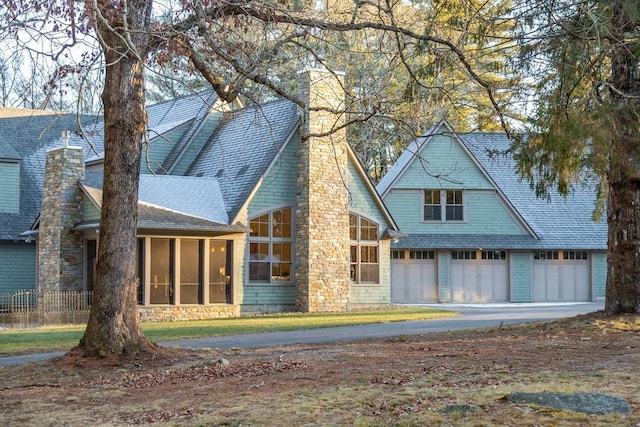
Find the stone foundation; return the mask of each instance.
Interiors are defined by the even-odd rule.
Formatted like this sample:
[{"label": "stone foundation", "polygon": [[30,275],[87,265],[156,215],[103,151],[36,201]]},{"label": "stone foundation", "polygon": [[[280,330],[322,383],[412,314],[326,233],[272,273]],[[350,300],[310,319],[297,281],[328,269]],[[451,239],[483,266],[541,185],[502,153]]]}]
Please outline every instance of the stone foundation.
[{"label": "stone foundation", "polygon": [[141,321],[146,322],[163,321],[200,320],[222,318],[231,318],[240,316],[240,306],[236,305],[222,305],[192,306],[138,306],[138,311]]}]

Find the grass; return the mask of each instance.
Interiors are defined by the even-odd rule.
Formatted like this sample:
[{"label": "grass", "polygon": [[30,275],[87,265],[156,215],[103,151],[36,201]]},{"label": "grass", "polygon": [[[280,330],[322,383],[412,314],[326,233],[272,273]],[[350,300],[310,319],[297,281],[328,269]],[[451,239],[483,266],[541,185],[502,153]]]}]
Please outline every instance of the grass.
[{"label": "grass", "polygon": [[[253,333],[285,331],[355,325],[431,319],[454,316],[458,313],[444,310],[421,308],[388,308],[390,309],[367,310],[338,313],[306,314],[299,313],[247,316],[238,318],[184,321],[143,323],[142,327],[148,337],[157,342],[169,341],[182,339]],[[85,326],[64,326],[14,330],[10,329],[0,331],[0,356],[6,356],[41,352],[64,351],[68,350],[77,344],[82,336]]]}]

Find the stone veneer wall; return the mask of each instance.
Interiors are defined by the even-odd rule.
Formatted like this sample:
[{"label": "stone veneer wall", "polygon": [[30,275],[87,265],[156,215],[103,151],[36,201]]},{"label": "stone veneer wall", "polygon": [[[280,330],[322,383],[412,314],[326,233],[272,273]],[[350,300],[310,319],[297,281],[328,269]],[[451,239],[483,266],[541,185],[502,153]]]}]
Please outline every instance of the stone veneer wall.
[{"label": "stone veneer wall", "polygon": [[240,317],[240,305],[210,305],[208,306],[138,306],[138,311],[141,321],[168,321],[193,320]]},{"label": "stone veneer wall", "polygon": [[38,289],[42,291],[83,291],[83,237],[81,233],[70,229],[82,220],[82,193],[78,184],[79,180],[84,179],[84,170],[83,149],[76,147],[65,147],[47,152],[43,190],[38,241]]},{"label": "stone veneer wall", "polygon": [[[346,134],[344,128],[325,136],[313,136],[300,142],[298,160],[296,228],[296,306],[300,311],[315,312],[343,311],[349,309],[350,295],[350,271],[348,193],[346,186],[347,159]],[[333,74],[325,70],[306,70],[299,74],[300,98],[307,100],[310,108],[319,107],[339,111],[344,109],[343,76]],[[344,123],[342,117],[330,111],[310,111],[304,115],[303,134],[318,135],[328,132]]]}]

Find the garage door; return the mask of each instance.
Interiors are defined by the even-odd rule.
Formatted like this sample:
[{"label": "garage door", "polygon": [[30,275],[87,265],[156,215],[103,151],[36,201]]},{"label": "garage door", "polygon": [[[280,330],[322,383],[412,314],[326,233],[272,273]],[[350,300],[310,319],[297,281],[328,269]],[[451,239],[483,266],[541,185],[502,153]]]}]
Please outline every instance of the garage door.
[{"label": "garage door", "polygon": [[534,255],[533,267],[532,300],[536,302],[582,302],[591,300],[591,286],[588,253],[584,251],[536,251]]},{"label": "garage door", "polygon": [[458,303],[469,302],[507,302],[509,298],[508,265],[506,257],[506,251],[452,251],[451,256],[451,300]]},{"label": "garage door", "polygon": [[391,257],[391,303],[433,303],[438,301],[438,297],[436,277],[435,251],[427,250],[412,250],[408,251],[392,250]]}]

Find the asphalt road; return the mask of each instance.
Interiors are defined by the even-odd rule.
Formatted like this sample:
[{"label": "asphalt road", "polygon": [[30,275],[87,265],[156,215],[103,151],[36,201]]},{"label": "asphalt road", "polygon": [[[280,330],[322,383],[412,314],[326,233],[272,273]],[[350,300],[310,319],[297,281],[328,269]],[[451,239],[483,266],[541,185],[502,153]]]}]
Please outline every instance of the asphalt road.
[{"label": "asphalt road", "polygon": [[[520,323],[558,319],[591,312],[603,309],[603,303],[572,303],[568,304],[477,304],[469,305],[443,304],[433,305],[434,308],[447,309],[461,313],[462,315],[449,318],[418,321],[398,322],[282,332],[259,333],[161,342],[162,346],[189,348],[213,348],[224,349],[236,347],[252,348],[295,344],[341,342],[409,335],[416,335],[453,330],[480,328]],[[63,355],[64,351],[0,358],[0,366],[19,364],[34,361],[45,360]]]}]

